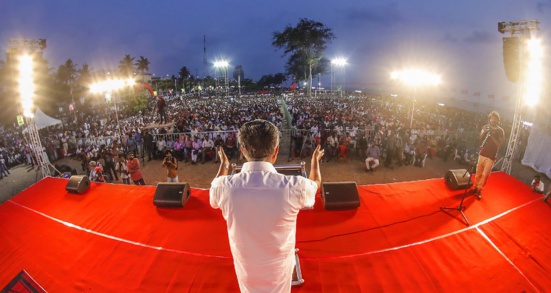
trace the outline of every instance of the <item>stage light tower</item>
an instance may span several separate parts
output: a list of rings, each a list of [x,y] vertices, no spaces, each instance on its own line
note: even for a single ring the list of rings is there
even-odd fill
[[[34,103],[33,101],[35,93],[34,74],[34,64],[33,57],[27,54],[19,56],[19,65],[18,90],[23,110],[23,114],[27,121],[27,128],[34,154],[42,173],[42,177],[50,176],[49,161],[43,150],[39,136],[34,115]]]
[[[46,48],[46,39],[9,39],[9,48],[10,64],[13,71],[14,62],[18,62],[17,66],[18,76],[15,78],[17,82],[17,94],[20,98],[23,115],[26,120],[29,137],[29,144],[31,147],[35,158],[40,169],[43,177],[51,176],[50,163],[41,143],[34,115],[35,108],[34,104],[35,88],[35,78],[34,73],[35,62],[34,58],[38,58],[42,55],[42,51]]]
[[[222,71],[224,76],[224,83],[226,90],[226,97],[229,96],[228,74],[228,69],[229,65],[228,61],[225,60],[215,61],[214,66],[217,70],[218,69]]]
[[[412,110],[410,118],[410,128],[412,128],[415,108],[416,88],[422,86],[435,86],[441,83],[441,77],[438,75],[424,70],[414,69],[404,69],[406,70],[391,72],[391,79],[400,81],[413,89]]]
[[[505,156],[504,155],[501,171],[511,175],[512,164],[515,155],[522,126],[522,113],[524,104],[531,106],[537,103],[541,94],[541,88],[543,80],[542,66],[543,50],[540,41],[534,36],[539,29],[539,21],[535,20],[529,20],[527,21],[503,22],[498,23],[498,31],[503,34],[509,32],[511,36],[517,36],[520,40],[518,43],[518,55],[508,57],[518,58],[519,65],[518,68],[519,80],[517,88],[517,97],[511,132]]]
[[[339,71],[340,75],[339,73],[340,78],[338,83],[337,84],[337,88],[338,88],[340,92],[340,96],[342,97],[343,90],[345,77],[344,72],[345,65],[347,65],[347,59],[343,58],[336,58],[332,60],[331,61],[331,92],[333,92],[333,86],[336,82],[337,77],[336,79],[337,74],[335,74],[335,71]]]

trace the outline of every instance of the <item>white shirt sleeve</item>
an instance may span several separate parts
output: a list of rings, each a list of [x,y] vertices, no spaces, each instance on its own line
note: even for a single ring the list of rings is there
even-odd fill
[[[310,208],[314,206],[315,202],[315,196],[318,189],[318,184],[313,181],[309,179],[305,179],[304,189],[301,192],[299,196],[300,207],[303,208]]]
[[[219,204],[220,198],[220,187],[218,186],[218,182],[221,178],[216,178],[211,182],[211,186],[209,192],[209,200],[211,207],[215,209],[219,209],[220,208]]]

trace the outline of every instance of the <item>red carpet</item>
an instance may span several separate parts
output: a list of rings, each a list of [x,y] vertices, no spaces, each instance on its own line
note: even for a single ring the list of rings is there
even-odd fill
[[[351,211],[325,211],[319,198],[314,210],[301,211],[298,222],[297,242],[305,284],[292,290],[303,292],[405,292],[543,292],[551,289],[551,205],[541,202],[541,196],[532,193],[527,185],[499,171],[492,175],[480,201],[469,195],[465,200],[465,213],[472,226],[467,227],[458,211],[441,212],[440,206],[457,207],[464,191],[450,191],[442,179],[359,187],[361,207]],[[0,289],[22,270],[26,270],[42,287],[51,292],[84,291],[106,292],[119,291],[157,292],[238,291],[224,221],[219,210],[211,209],[208,201],[208,190],[192,189],[192,196],[183,209],[157,209],[152,202],[156,188],[94,183],[84,196],[65,192],[66,180],[47,177],[0,206]]]

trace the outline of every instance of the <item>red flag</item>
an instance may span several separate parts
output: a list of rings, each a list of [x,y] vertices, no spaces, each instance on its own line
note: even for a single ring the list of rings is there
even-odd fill
[[[476,92],[472,95],[480,97],[480,92]]]
[[[295,90],[296,88],[296,82],[293,82],[290,88],[290,90]]]

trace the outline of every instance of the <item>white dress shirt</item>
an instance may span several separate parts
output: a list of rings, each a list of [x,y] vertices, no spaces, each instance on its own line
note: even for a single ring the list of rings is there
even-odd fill
[[[227,224],[230,246],[241,292],[289,292],[291,288],[292,273],[295,263],[294,257],[296,226],[297,215],[301,208],[314,206],[315,196],[318,186],[314,181],[298,176],[286,176],[278,173],[270,162],[248,162],[243,165],[240,173],[228,176],[220,176],[212,181],[210,191],[210,203],[213,208],[220,208]]]

